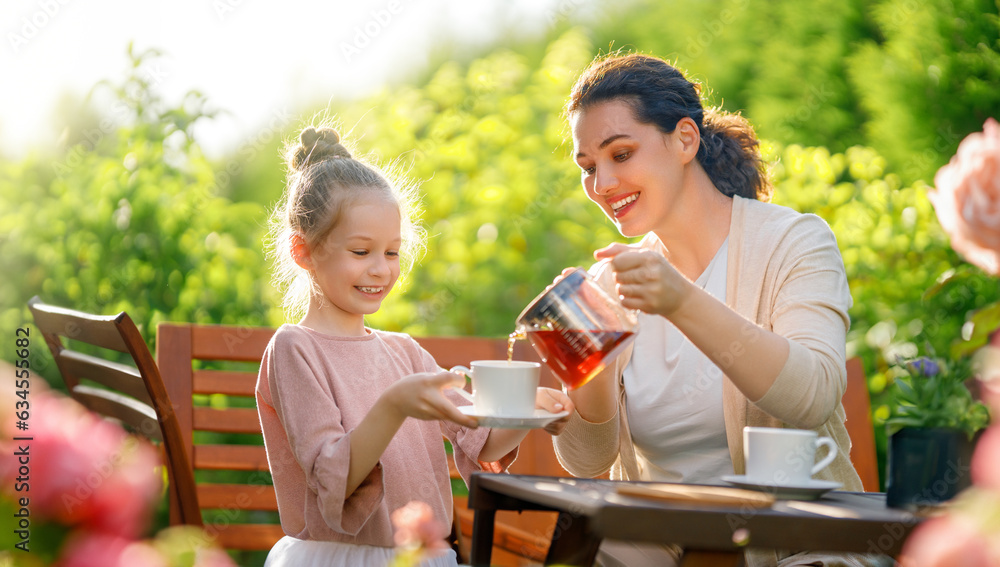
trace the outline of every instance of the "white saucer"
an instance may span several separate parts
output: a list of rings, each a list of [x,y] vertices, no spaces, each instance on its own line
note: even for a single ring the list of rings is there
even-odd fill
[[[553,413],[537,408],[532,416],[517,417],[499,416],[480,415],[475,413],[474,406],[460,406],[458,409],[465,415],[476,418],[480,426],[495,428],[526,429],[541,428],[556,420],[564,417],[568,415],[568,411],[564,411],[557,413]]]
[[[837,482],[812,479],[803,485],[785,485],[779,486],[772,484],[764,484],[751,481],[744,475],[729,475],[721,477],[724,482],[740,487],[765,492],[774,495],[776,499],[795,500],[816,500],[829,491],[839,488],[843,485]]]

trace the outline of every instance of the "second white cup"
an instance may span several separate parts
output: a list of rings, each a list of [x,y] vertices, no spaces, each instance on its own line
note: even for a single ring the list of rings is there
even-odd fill
[[[475,412],[480,415],[503,417],[530,417],[534,415],[536,395],[540,374],[540,364],[536,362],[496,360],[479,360],[470,362],[471,369],[463,366],[456,366],[450,369],[451,372],[463,372],[471,378],[473,389],[471,396],[463,390],[455,389],[473,403]]]
[[[773,486],[804,486],[811,480],[812,476],[830,464],[837,455],[837,445],[830,437],[819,438],[815,431],[796,429],[756,427],[744,427],[744,452],[747,480],[754,483]],[[819,446],[826,446],[828,450],[827,454],[819,463],[815,463],[815,453]]]

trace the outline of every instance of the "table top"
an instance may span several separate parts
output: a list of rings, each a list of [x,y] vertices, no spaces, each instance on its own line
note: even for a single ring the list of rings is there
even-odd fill
[[[776,500],[771,506],[727,505],[665,501],[623,494],[617,490],[622,481],[475,473],[470,482],[469,507],[475,510],[554,510],[586,518],[589,531],[598,537],[639,541],[673,543],[692,548],[735,552],[745,546],[778,549],[867,552],[898,555],[906,536],[924,519],[909,512],[885,507],[885,494],[833,491],[814,501]],[[634,485],[653,485],[658,483],[628,482]]]

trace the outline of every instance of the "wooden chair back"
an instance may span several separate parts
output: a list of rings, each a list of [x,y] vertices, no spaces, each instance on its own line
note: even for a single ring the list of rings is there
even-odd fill
[[[847,386],[842,401],[846,415],[846,427],[852,442],[850,455],[851,461],[859,475],[865,492],[880,492],[879,473],[870,404],[870,397],[862,360],[857,357],[847,360]]]
[[[28,304],[36,326],[44,338],[71,396],[89,410],[122,423],[128,430],[160,445],[167,469],[170,498],[178,511],[173,523],[201,525],[194,481],[175,410],[147,346],[131,318],[124,312],[109,316],[101,316],[45,304],[36,295]]]
[[[271,481],[254,396],[258,370],[265,348],[274,332],[273,328],[162,323],[157,328],[156,357],[167,391],[176,404],[176,413],[183,439],[183,446],[195,472],[198,499],[206,532],[222,547],[229,550],[269,550],[283,535],[277,513],[276,497]]]

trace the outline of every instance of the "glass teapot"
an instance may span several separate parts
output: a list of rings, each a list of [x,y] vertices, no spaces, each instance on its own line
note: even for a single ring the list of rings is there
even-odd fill
[[[579,388],[598,374],[634,340],[637,323],[636,313],[622,306],[619,300],[603,290],[589,273],[579,267],[573,269],[535,298],[517,318],[513,338],[527,338],[542,359],[569,390]]]

